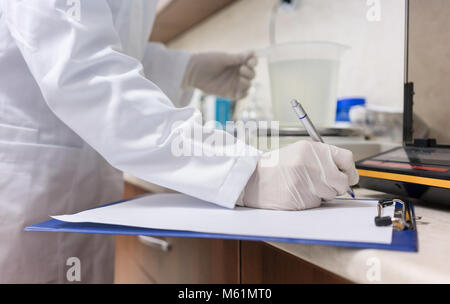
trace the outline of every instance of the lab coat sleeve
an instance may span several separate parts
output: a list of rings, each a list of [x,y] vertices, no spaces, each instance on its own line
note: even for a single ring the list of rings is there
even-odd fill
[[[147,44],[147,45],[142,63],[143,63],[145,76],[159,87],[177,107],[182,107],[188,105],[192,96],[192,89],[181,88],[187,66],[191,57],[191,53],[181,50],[177,50],[167,49],[163,44],[151,42]]]
[[[14,38],[50,109],[66,124],[116,168],[142,179],[225,207],[232,208],[254,170],[260,156],[259,152],[241,143],[233,143],[236,152],[213,156],[209,153],[216,149],[209,140],[211,135],[204,127],[200,128],[201,141],[186,139],[190,127],[198,127],[200,119],[199,112],[191,108],[177,109],[160,89],[143,75],[141,63],[122,53],[120,41],[112,23],[111,11],[105,0],[21,0],[0,0],[9,31]],[[207,155],[203,152],[194,156],[177,156],[172,148],[181,141],[191,143],[195,147],[202,146],[202,151],[208,151]],[[216,136],[230,136],[218,130],[211,132]],[[241,154],[243,148],[247,151],[246,155]]]

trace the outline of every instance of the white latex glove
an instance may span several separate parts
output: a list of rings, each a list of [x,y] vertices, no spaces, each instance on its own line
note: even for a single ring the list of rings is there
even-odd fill
[[[206,93],[224,97],[234,100],[242,99],[246,96],[251,85],[251,81],[255,76],[255,67],[257,64],[257,57],[252,53],[232,54],[216,52],[209,53],[201,53],[193,55],[187,67],[183,82],[184,87],[189,87],[198,88]]]
[[[354,164],[352,152],[329,145],[306,141],[301,141],[276,151],[266,153],[262,158],[240,197],[239,205],[252,208],[282,210],[301,210],[319,207],[323,201],[333,200],[336,196],[344,194],[350,185],[358,184],[359,176]],[[278,165],[274,166],[264,165],[264,160],[278,155]]]

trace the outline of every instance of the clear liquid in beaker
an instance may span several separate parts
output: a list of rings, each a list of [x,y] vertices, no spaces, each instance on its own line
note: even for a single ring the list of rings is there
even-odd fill
[[[273,111],[275,120],[280,121],[280,125],[286,127],[299,126],[299,121],[290,105],[290,101],[295,98],[301,102],[314,124],[318,127],[332,127],[335,121],[336,107],[336,97],[339,63],[337,60],[320,59],[297,59],[293,60],[286,60],[271,62],[269,64],[269,68],[272,96]]]

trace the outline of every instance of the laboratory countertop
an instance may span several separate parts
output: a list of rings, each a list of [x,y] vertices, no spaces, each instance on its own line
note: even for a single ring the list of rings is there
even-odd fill
[[[417,224],[419,244],[419,253],[413,253],[367,249],[363,250],[340,247],[312,245],[301,245],[285,243],[269,243],[282,250],[356,283],[394,283],[450,283],[450,266],[448,262],[450,251],[450,207],[440,206],[431,207],[415,203],[415,215],[423,217]],[[357,198],[380,198],[380,192],[362,189],[356,189]]]

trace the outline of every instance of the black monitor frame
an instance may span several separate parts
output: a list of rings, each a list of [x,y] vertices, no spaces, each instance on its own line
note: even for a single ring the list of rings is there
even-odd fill
[[[411,145],[414,143],[413,124],[413,108],[414,84],[411,82],[409,82],[409,41],[410,17],[410,0],[405,0],[405,10],[406,8],[405,17],[405,50],[404,77],[404,101],[403,124],[403,145]]]

